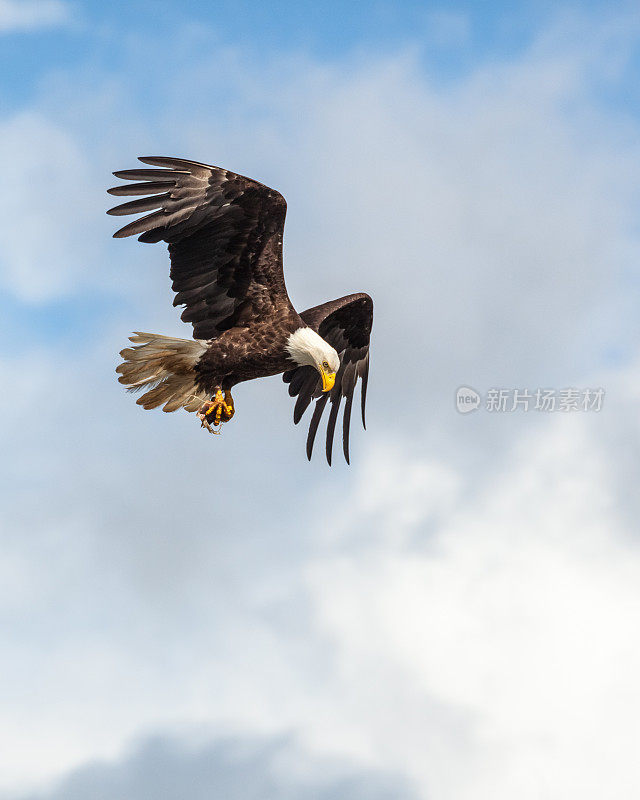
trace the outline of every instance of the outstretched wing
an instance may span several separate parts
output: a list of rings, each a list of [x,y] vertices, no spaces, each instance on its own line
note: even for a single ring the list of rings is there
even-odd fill
[[[116,196],[149,195],[120,205],[107,212],[117,216],[152,211],[117,231],[113,236],[118,238],[138,234],[140,241],[153,243],[163,240],[169,244],[172,285],[176,294],[174,305],[185,305],[182,320],[193,324],[195,339],[211,339],[235,325],[248,325],[254,318],[269,316],[282,304],[290,304],[285,285],[282,262],[282,240],[287,205],[281,194],[255,181],[220,168],[182,159],[161,157],[140,157],[141,162],[163,169],[136,169],[114,172],[116,177],[137,182],[108,189],[109,193]]]
[[[317,370],[310,366],[297,367],[284,373],[283,380],[289,384],[289,394],[297,399],[294,410],[294,423],[298,423],[313,398],[317,398],[313,415],[311,419],[307,441],[307,455],[310,461],[317,430],[324,410],[329,400],[331,407],[327,425],[326,444],[326,457],[331,466],[334,431],[342,399],[345,398],[343,421],[343,450],[345,458],[349,464],[349,434],[352,404],[357,380],[361,378],[361,406],[362,422],[365,427],[365,409],[369,364],[369,344],[373,318],[373,302],[369,294],[360,293],[347,296],[304,311],[300,315],[305,322],[337,350],[341,362],[333,389],[323,395]]]

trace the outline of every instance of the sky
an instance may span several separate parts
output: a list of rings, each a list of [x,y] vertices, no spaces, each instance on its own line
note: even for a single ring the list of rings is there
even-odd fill
[[[634,799],[640,794],[636,741],[640,740],[640,504],[637,487],[640,476],[640,191],[640,13],[628,3],[331,2],[85,2],[69,0],[0,0],[0,335],[0,479],[0,800],[182,800],[186,798],[364,800]],[[134,167],[137,155],[174,155],[220,165],[278,188],[288,200],[284,270],[291,299],[299,310],[354,291],[369,291],[375,304],[366,432],[353,425],[350,466],[304,457],[305,425],[292,426],[292,402],[278,376],[237,387],[235,417],[218,438],[205,435],[192,415],[142,411],[114,378],[119,352],[134,329],[190,337],[172,302],[165,248],[111,238],[112,171]],[[459,387],[477,392],[479,406],[467,414],[456,408]],[[600,390],[602,403],[573,408],[566,398]],[[536,389],[553,392],[554,411],[535,409]],[[507,398],[504,410],[491,410],[491,389]]]

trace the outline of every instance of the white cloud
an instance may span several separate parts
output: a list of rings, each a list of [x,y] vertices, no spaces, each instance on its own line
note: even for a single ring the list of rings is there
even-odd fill
[[[434,531],[427,527],[432,503],[425,497],[422,523],[416,524],[414,546],[397,547],[394,531],[387,542],[329,556],[311,570],[321,629],[336,648],[335,706],[341,709],[332,722],[338,727],[357,725],[362,736],[360,756],[404,770],[420,783],[424,797],[475,798],[602,797],[604,793],[631,799],[640,789],[640,776],[633,750],[640,735],[640,705],[636,688],[640,659],[640,640],[634,623],[640,613],[640,550],[616,516],[616,476],[589,429],[590,419],[574,417],[547,423],[544,434],[518,441],[506,472],[494,473],[478,499],[469,502],[460,491],[454,509]],[[382,518],[402,517],[407,506],[398,500],[406,473],[431,467],[394,452],[375,455],[385,473],[395,476],[390,493],[375,492],[375,504],[388,503]],[[366,503],[350,513],[366,512]]]
[[[5,165],[7,190],[0,193],[0,234],[3,244],[0,260],[0,276],[6,289],[22,301],[41,303],[80,290],[100,280],[96,261],[101,248],[101,219],[105,203],[96,186],[92,183],[93,169],[77,138],[39,113],[29,111],[0,122],[0,147],[13,156]]]
[[[0,34],[17,31],[29,31],[41,28],[56,26],[68,23],[71,17],[71,10],[69,4],[60,0],[0,0]]]

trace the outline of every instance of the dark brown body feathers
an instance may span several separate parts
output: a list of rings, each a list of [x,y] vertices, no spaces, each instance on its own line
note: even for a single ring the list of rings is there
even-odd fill
[[[287,340],[292,333],[305,324],[296,312],[284,313],[276,319],[260,322],[244,327],[234,327],[223,333],[212,342],[195,367],[198,386],[211,394],[217,385],[226,390],[244,381],[280,374],[294,365],[285,348]]]

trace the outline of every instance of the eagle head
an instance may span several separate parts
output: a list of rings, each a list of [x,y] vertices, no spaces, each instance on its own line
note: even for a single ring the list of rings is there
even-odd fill
[[[322,387],[323,393],[333,388],[338,370],[340,366],[340,357],[335,349],[313,330],[309,327],[301,327],[289,336],[286,345],[286,349],[291,359],[299,366],[313,366],[320,374],[322,381]]]

